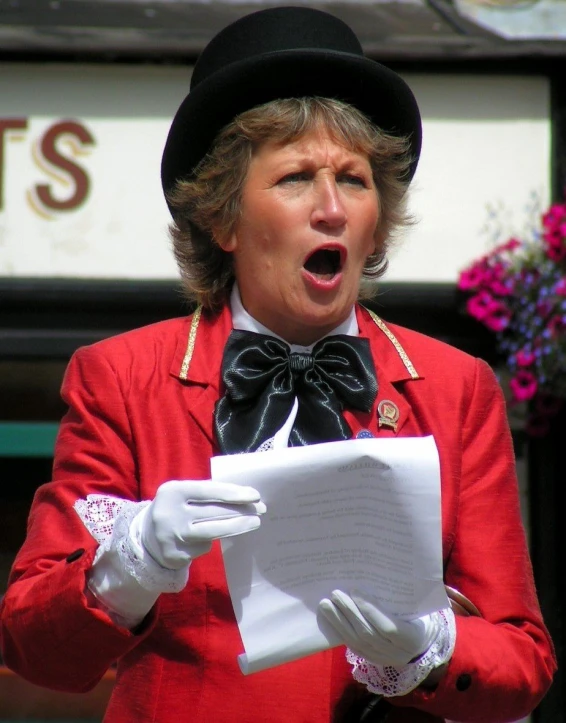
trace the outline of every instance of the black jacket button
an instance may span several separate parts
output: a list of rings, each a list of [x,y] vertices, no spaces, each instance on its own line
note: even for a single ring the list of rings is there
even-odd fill
[[[456,689],[461,692],[465,691],[470,687],[472,680],[471,674],[466,673],[459,675],[456,681]]]
[[[67,556],[66,561],[68,563],[70,563],[78,559],[85,553],[85,549],[83,548],[79,548],[72,553]]]

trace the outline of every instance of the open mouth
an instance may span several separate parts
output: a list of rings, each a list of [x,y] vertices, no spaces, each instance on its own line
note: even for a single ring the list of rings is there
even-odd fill
[[[341,271],[342,265],[342,259],[340,251],[336,249],[326,249],[322,248],[315,251],[307,258],[304,267],[308,272],[322,279],[327,280],[332,279],[335,275]]]

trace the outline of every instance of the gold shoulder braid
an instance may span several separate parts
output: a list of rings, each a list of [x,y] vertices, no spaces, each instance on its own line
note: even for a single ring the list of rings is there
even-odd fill
[[[190,364],[194,351],[196,340],[196,336],[203,308],[200,304],[194,312],[192,317],[186,351],[183,360],[179,377],[182,381],[187,379]]]
[[[418,379],[420,376],[413,365],[407,354],[398,340],[390,329],[385,324],[381,318],[370,309],[364,306],[363,308],[367,311],[374,322],[383,333],[384,333],[395,348],[403,363],[409,373],[413,379]]]
[[[387,337],[393,345],[400,357],[404,365],[413,379],[418,379],[420,376],[400,343],[393,333],[376,313],[366,307],[364,307],[369,314],[372,320]],[[179,377],[186,381],[191,360],[194,352],[194,348],[196,341],[196,336],[203,308],[200,304],[194,312],[192,317],[186,351],[183,360]]]

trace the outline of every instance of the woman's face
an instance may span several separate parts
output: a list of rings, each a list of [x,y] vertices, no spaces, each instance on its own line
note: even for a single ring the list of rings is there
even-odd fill
[[[374,251],[379,212],[378,198],[368,157],[336,143],[323,128],[309,133],[288,144],[265,143],[254,153],[243,190],[240,218],[233,233],[221,243],[223,249],[233,253],[235,273],[244,306],[254,318],[291,343],[306,345],[313,343],[345,320],[357,298],[360,279],[366,259]]]

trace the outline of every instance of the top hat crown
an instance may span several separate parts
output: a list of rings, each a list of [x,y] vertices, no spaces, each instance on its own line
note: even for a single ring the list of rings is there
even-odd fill
[[[234,63],[276,52],[303,50],[313,50],[348,53],[363,56],[363,52],[358,39],[349,26],[336,17],[324,12],[302,7],[279,7],[253,13],[241,18],[220,31],[207,45],[198,59],[192,78],[191,87],[195,87],[204,78]]]
[[[413,160],[406,181],[410,181],[416,169],[421,145],[421,122],[418,106],[411,90],[402,78],[388,68],[364,56],[359,40],[349,26],[331,14],[308,7],[276,7],[258,11],[245,16],[224,28],[206,46],[197,60],[191,80],[190,92],[181,104],[172,122],[162,158],[162,183],[166,197],[179,179],[190,178],[196,167],[211,147],[218,132],[238,114],[269,101],[282,98],[319,96],[339,99],[356,107],[376,125],[391,134],[408,137]]]

